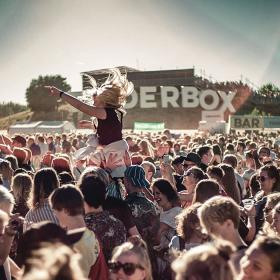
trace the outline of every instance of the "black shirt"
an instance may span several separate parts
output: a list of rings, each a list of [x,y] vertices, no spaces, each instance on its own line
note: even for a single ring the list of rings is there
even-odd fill
[[[107,117],[103,120],[104,119],[98,119],[97,134],[99,140],[99,144],[103,145],[107,145],[117,141],[122,140],[122,112],[112,108],[105,108]]]

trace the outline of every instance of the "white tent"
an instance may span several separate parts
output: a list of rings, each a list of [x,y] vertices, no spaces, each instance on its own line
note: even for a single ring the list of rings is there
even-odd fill
[[[24,134],[45,133],[68,133],[76,129],[73,123],[68,121],[38,121],[40,122],[19,123],[16,124],[9,127],[8,133],[11,135],[16,134]]]

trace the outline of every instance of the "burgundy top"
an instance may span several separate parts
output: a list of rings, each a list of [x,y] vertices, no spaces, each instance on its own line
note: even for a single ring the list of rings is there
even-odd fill
[[[98,119],[97,134],[99,140],[99,144],[103,145],[107,145],[117,141],[122,140],[122,112],[118,111],[117,109],[111,108],[105,108],[107,117],[103,120],[104,119]]]

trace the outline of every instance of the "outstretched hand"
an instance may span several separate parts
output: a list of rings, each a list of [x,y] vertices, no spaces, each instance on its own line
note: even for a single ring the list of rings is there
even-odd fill
[[[53,86],[44,86],[44,88],[48,89],[51,96],[60,97],[60,92],[61,90]]]

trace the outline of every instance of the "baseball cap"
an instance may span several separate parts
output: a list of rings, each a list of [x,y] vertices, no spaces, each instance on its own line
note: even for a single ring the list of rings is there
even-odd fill
[[[138,165],[132,165],[128,167],[127,167],[126,171],[125,169],[124,177],[128,178],[133,184],[134,186],[139,187],[149,187],[150,184],[149,183],[146,179],[145,177],[145,173],[144,168]]]
[[[191,152],[189,153],[188,153],[184,160],[186,161],[190,161],[196,163],[194,164],[200,165],[201,163],[201,159],[200,157],[197,153]]]

